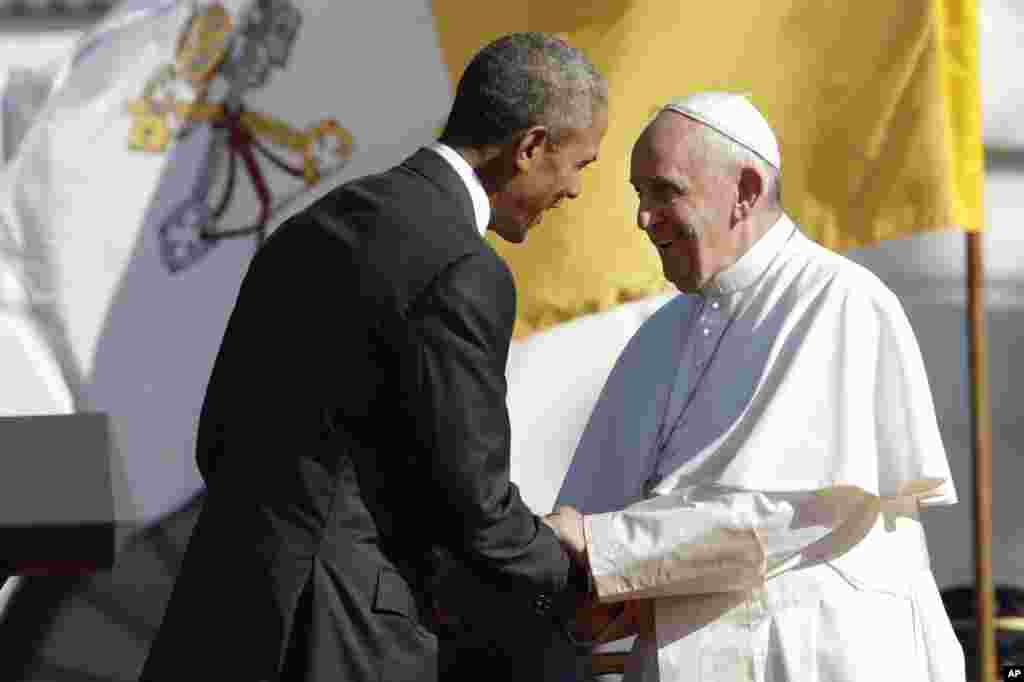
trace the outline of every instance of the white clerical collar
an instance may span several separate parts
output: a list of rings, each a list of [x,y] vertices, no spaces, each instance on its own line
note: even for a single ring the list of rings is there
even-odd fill
[[[707,296],[723,296],[743,290],[756,282],[779,253],[796,228],[786,215],[782,214],[776,223],[737,261],[717,274],[709,283],[704,286],[701,293]]]
[[[449,163],[463,181],[469,192],[472,202],[478,231],[483,237],[490,222],[491,209],[488,197],[474,170],[465,159],[452,148],[440,142],[434,142],[426,148],[438,154]]]

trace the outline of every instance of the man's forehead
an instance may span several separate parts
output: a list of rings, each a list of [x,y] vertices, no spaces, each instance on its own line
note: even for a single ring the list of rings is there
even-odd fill
[[[703,124],[688,118],[668,112],[662,112],[644,129],[634,145],[632,155],[633,160],[640,158],[676,166],[687,165],[694,153],[694,142]]]
[[[704,127],[701,123],[685,116],[669,111],[662,111],[647,125],[640,138],[646,138],[651,144],[668,143],[677,143],[689,137],[699,127]]]
[[[682,174],[687,161],[686,147],[678,144],[652,144],[650,140],[641,138],[634,146],[631,156],[631,162],[630,166],[631,176],[639,178],[679,178]]]

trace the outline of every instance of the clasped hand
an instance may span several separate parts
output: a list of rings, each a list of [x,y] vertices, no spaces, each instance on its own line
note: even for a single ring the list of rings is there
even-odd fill
[[[583,567],[587,568],[586,545],[583,522],[583,516],[574,508],[570,506],[560,506],[553,512],[541,518],[554,532],[569,554],[571,558]]]
[[[576,614],[574,631],[577,638],[584,641],[607,642],[637,634],[644,629],[645,622],[652,618],[649,601],[644,600],[613,604],[602,604],[588,598],[580,607]],[[574,507],[560,505],[554,512],[543,517],[543,521],[552,529],[573,560],[589,572],[589,565],[584,528],[583,517]]]

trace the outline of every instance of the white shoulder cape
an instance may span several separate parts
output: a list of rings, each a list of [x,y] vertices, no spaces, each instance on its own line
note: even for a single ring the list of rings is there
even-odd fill
[[[896,296],[868,270],[816,244],[795,230],[780,254],[756,283],[742,293],[744,300],[707,374],[705,387],[688,408],[687,422],[699,425],[695,432],[697,453],[656,485],[655,494],[698,484],[768,492],[807,491],[849,484],[878,497],[918,496],[924,504],[953,504],[957,499],[939,431],[925,369],[913,331]],[[697,307],[696,297],[681,295],[664,306],[638,330],[619,358],[590,417],[558,496],[558,504],[571,504],[587,514],[613,511],[643,499],[645,482],[651,474],[658,433],[666,413],[685,332]]]

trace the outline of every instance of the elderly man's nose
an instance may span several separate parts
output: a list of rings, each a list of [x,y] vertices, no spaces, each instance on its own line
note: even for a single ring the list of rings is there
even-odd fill
[[[652,223],[652,214],[650,210],[642,208],[637,211],[637,225],[639,229],[646,232]]]
[[[566,196],[571,199],[575,199],[579,197],[582,191],[582,179],[578,177],[573,178],[566,191]]]

